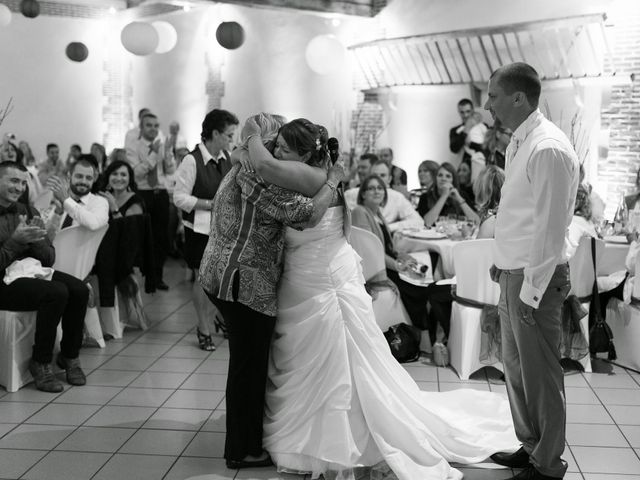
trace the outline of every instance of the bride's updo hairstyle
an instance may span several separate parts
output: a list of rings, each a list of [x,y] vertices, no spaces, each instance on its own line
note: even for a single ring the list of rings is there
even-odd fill
[[[314,124],[308,120],[303,118],[298,118],[287,123],[281,127],[278,133],[283,137],[289,147],[301,156],[309,153],[311,154],[306,163],[312,166],[326,168],[329,163],[329,155],[327,147],[328,133],[325,127]]]

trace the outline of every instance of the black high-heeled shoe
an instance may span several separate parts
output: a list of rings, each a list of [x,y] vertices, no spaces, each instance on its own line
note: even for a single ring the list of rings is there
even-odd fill
[[[204,335],[197,327],[196,332],[200,350],[201,349],[207,351],[215,351],[215,346],[212,339],[212,335]]]
[[[214,325],[216,334],[220,332],[222,332],[224,338],[227,339],[228,337],[227,329],[226,325],[223,320],[219,318],[216,316],[214,319]]]

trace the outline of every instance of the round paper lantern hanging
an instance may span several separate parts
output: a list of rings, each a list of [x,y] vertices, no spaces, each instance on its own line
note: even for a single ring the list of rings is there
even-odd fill
[[[8,25],[11,21],[12,15],[11,11],[6,5],[2,4],[0,4],[0,27],[4,27]]]
[[[321,75],[325,75],[330,73],[341,67],[345,58],[345,49],[341,42],[333,35],[320,35],[313,38],[307,46],[305,53],[305,57],[308,65],[313,71]]]
[[[136,55],[141,56],[149,55],[155,51],[159,43],[159,37],[157,31],[151,24],[143,22],[132,22],[125,26],[121,33],[121,41],[126,50]]]
[[[67,45],[66,50],[66,54],[69,59],[75,62],[82,62],[87,59],[89,52],[87,47],[84,43],[80,42],[72,42]]]
[[[33,18],[37,17],[40,13],[40,5],[37,0],[22,0],[20,4],[20,9],[23,15],[28,18]]]
[[[171,51],[175,46],[177,42],[177,34],[176,30],[171,23],[163,21],[157,21],[152,23],[152,25],[157,31],[159,39],[158,45],[155,50],[155,53],[162,54]]]
[[[219,44],[223,47],[231,50],[239,48],[244,43],[244,29],[238,22],[223,22],[218,27],[216,31],[216,38]]]

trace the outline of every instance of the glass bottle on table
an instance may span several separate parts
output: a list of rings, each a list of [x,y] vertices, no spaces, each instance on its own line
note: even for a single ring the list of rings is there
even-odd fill
[[[620,200],[614,219],[614,234],[620,234],[624,233],[626,228],[629,217],[629,213],[625,201],[624,194],[621,194]]]

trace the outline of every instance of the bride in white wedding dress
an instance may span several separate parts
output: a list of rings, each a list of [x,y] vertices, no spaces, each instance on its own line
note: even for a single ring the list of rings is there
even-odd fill
[[[312,474],[312,479],[327,472],[337,473],[338,478],[354,478],[353,468],[386,462],[400,480],[460,479],[463,475],[448,462],[467,464],[481,462],[497,451],[515,451],[519,446],[513,427],[507,398],[499,394],[466,389],[440,393],[422,392],[407,372],[395,359],[374,317],[371,297],[366,293],[359,257],[347,241],[348,223],[342,202],[337,200],[317,226],[301,231],[287,228],[284,267],[278,293],[278,313],[271,353],[266,398],[263,445],[280,471]],[[291,162],[274,161],[272,157],[252,152],[251,164],[268,180],[286,188],[308,190],[318,178],[317,168],[309,167],[309,175],[301,174],[302,165]],[[295,160],[286,150],[303,153],[305,142],[322,154],[326,143],[326,130],[308,127],[308,133],[282,128],[278,137],[275,158]]]

